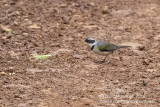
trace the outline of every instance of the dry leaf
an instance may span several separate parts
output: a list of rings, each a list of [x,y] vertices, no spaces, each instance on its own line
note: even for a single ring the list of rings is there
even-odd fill
[[[36,24],[34,24],[30,26],[27,28],[34,29],[40,29],[41,27]]]
[[[7,26],[1,25],[0,29],[1,27],[1,31],[2,30],[6,32],[12,32],[12,29],[8,28]]]

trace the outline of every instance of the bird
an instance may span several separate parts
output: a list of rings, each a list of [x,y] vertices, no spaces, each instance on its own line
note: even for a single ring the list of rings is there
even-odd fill
[[[105,62],[106,58],[115,51],[122,48],[132,47],[130,46],[118,46],[109,42],[110,41],[98,41],[95,39],[91,38],[87,38],[86,40],[85,38],[85,44],[90,46],[91,51],[92,51],[97,54],[100,55],[105,56],[105,57],[102,62],[102,63]],[[110,61],[111,60],[108,60],[108,64]]]

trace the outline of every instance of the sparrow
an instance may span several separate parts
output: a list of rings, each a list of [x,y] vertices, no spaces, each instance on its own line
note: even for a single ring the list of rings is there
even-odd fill
[[[92,38],[88,38],[84,41],[86,42],[84,43],[89,45],[91,50],[95,53],[99,55],[105,56],[104,60],[101,62],[105,62],[106,58],[112,53],[117,50],[123,48],[132,47],[130,46],[118,46],[109,42],[110,41],[98,41]],[[109,59],[108,63],[110,61]]]

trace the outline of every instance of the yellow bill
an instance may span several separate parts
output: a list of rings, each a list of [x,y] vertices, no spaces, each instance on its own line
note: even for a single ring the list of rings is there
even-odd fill
[[[88,45],[85,41],[84,44],[84,45]]]

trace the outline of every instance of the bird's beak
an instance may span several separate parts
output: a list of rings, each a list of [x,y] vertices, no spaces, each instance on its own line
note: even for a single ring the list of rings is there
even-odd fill
[[[84,44],[84,45],[88,45],[85,41]]]

